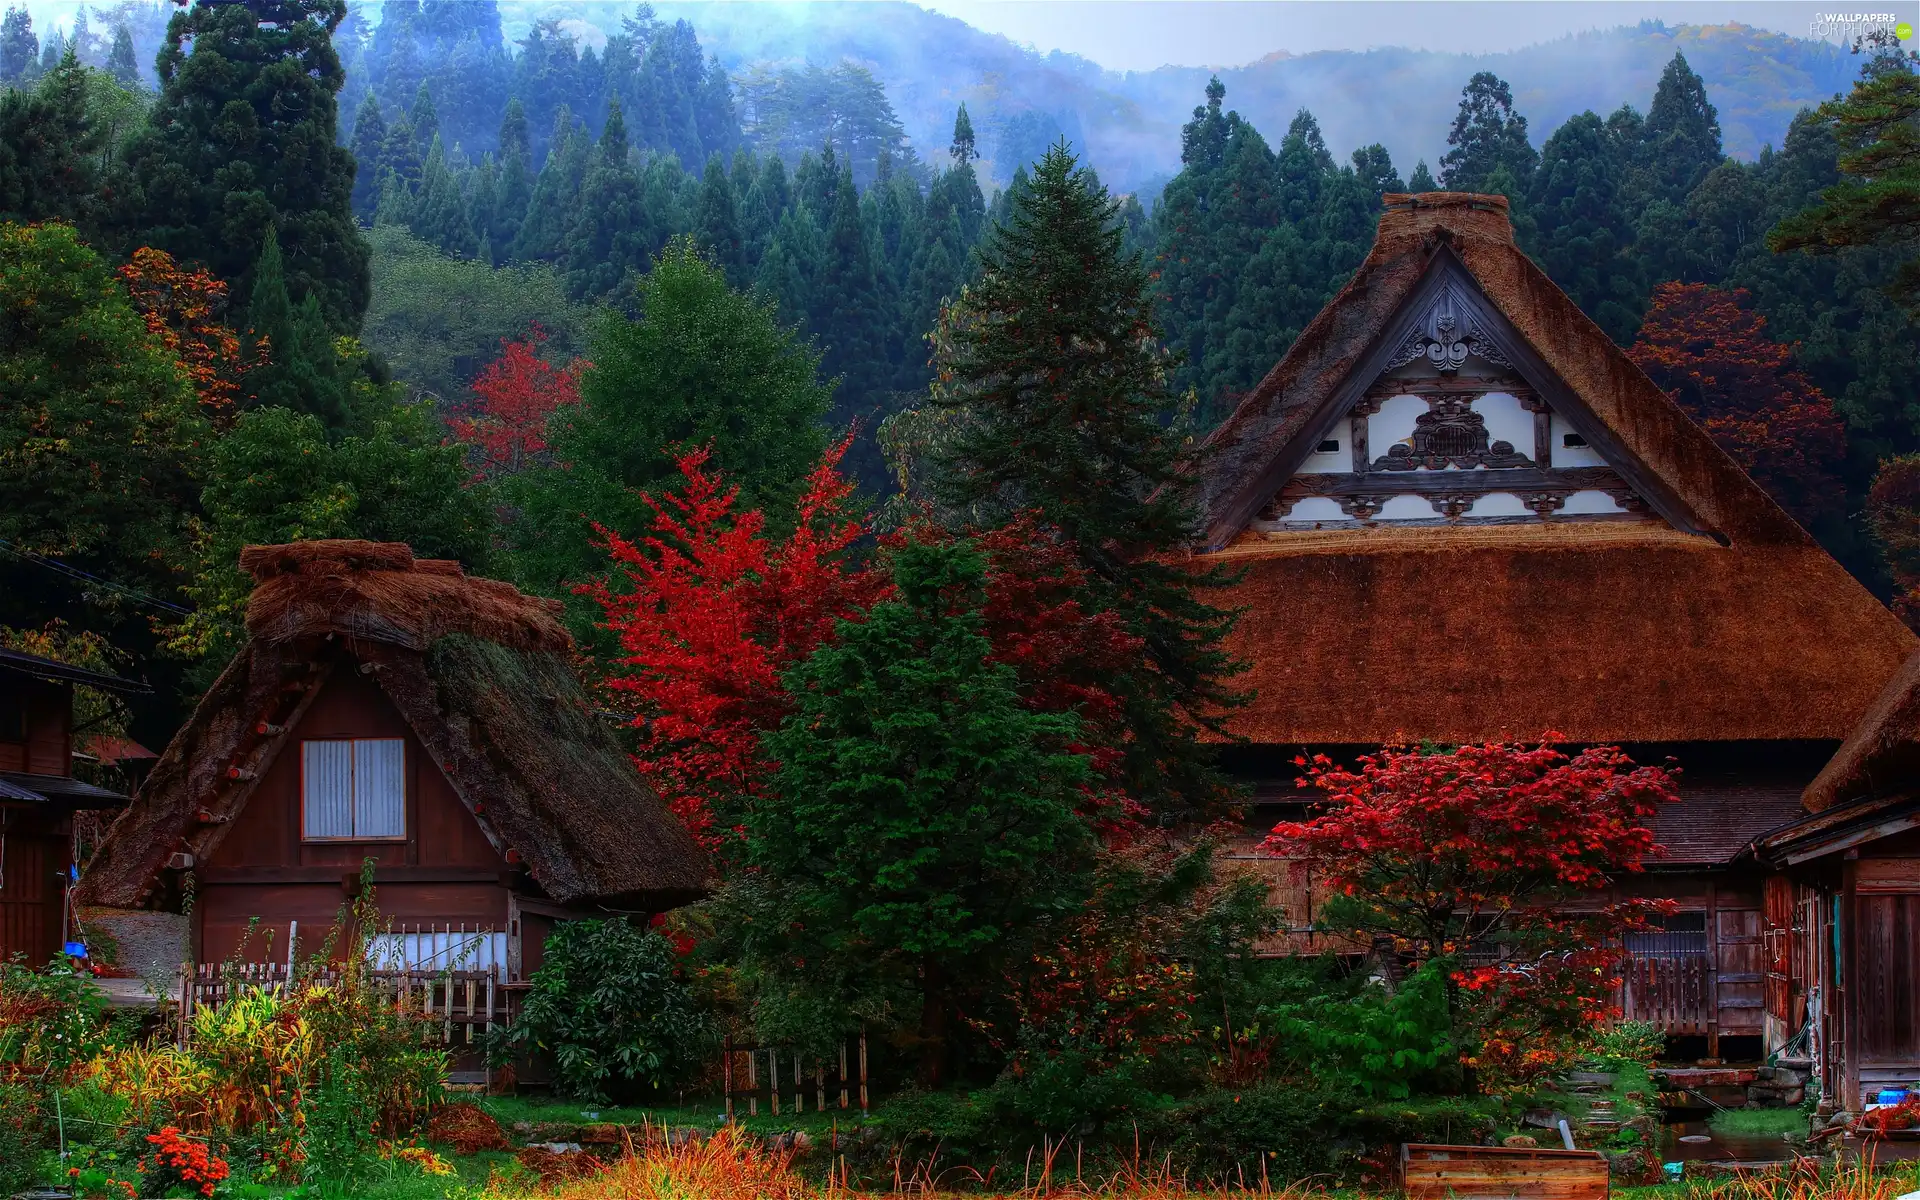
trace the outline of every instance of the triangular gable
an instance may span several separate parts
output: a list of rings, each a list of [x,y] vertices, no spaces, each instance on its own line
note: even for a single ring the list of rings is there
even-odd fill
[[[1364,526],[1417,527],[1583,521],[1659,522],[1685,532],[1702,533],[1698,519],[1532,351],[1452,252],[1442,247],[1366,358],[1280,452],[1275,465],[1288,473],[1247,523],[1261,533]]]
[[[1373,527],[1399,520],[1440,525],[1604,519],[1654,521],[1679,531],[1725,540],[1738,528],[1767,540],[1806,541],[1806,534],[1514,246],[1504,198],[1442,193],[1391,198],[1372,252],[1349,284],[1305,330],[1286,356],[1210,438],[1202,488],[1206,548],[1220,550],[1251,529],[1313,528],[1316,518]],[[1465,439],[1470,455],[1449,455],[1439,471],[1414,461],[1392,462],[1392,442],[1403,442],[1406,460],[1422,457],[1410,439],[1422,407],[1433,414],[1426,427],[1450,450]],[[1413,394],[1389,420],[1356,427],[1355,412]],[[1467,472],[1503,472],[1503,500],[1492,504]],[[1296,514],[1297,500],[1318,494],[1339,504],[1315,503]],[[1396,476],[1418,482],[1410,491],[1388,491]],[[1363,480],[1332,480],[1339,474],[1381,476]],[[1509,453],[1494,455],[1496,441],[1508,441]],[[1426,510],[1401,496],[1429,499]]]

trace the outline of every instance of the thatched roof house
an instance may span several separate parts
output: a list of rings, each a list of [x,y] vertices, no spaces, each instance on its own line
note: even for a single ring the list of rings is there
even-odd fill
[[[1760,1051],[1760,875],[1747,847],[1798,816],[1801,792],[1916,647],[1914,636],[1805,532],[1517,247],[1503,196],[1434,193],[1389,196],[1373,248],[1350,281],[1211,437],[1201,458],[1202,559],[1222,560],[1241,576],[1218,602],[1242,611],[1230,645],[1251,668],[1239,681],[1254,697],[1229,722],[1245,742],[1226,751],[1262,802],[1256,832],[1296,801],[1290,760],[1304,746],[1344,756],[1392,742],[1464,743],[1556,733],[1576,744],[1619,743],[1643,761],[1679,760],[1683,803],[1662,814],[1656,832],[1674,852],[1643,885],[1681,903],[1670,932],[1718,978],[1713,993],[1666,1005],[1660,1016],[1676,1034],[1752,1039],[1734,1054]],[[1293,920],[1312,917],[1312,896],[1293,896]]]
[[[193,872],[203,959],[229,953],[242,925],[325,920],[361,861],[373,857],[388,914],[424,923],[515,925],[521,911],[657,911],[699,895],[706,879],[704,857],[685,830],[641,780],[568,664],[570,643],[553,602],[527,597],[508,584],[465,576],[456,563],[414,559],[405,544],[317,541],[246,549],[241,561],[257,582],[246,617],[249,639],[179,731],[103,844],[80,885],[80,902],[122,908],[171,907]]]

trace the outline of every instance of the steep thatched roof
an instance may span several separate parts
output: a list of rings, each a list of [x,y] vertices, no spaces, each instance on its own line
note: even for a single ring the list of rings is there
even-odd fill
[[[1850,801],[1901,794],[1920,795],[1920,652],[1915,652],[1888,683],[1844,743],[1803,794],[1807,811],[1817,813]]]
[[[1916,644],[1911,633],[1856,582],[1516,247],[1504,197],[1443,193],[1389,197],[1373,249],[1353,278],[1207,442],[1200,493],[1208,552],[1244,574],[1217,602],[1243,611],[1230,645],[1251,667],[1240,681],[1255,697],[1229,721],[1235,733],[1266,744],[1379,743],[1400,737],[1462,742],[1556,731],[1577,742],[1844,739]],[[1434,528],[1354,527],[1261,534],[1248,526],[1396,344],[1394,334],[1440,271],[1471,282],[1501,325],[1516,367],[1579,409],[1616,449],[1636,491],[1677,520],[1617,524],[1565,522]]]
[[[570,644],[550,602],[524,596],[507,584],[464,577],[456,564],[413,560],[405,545],[337,541],[248,548],[242,560],[260,582],[249,608],[250,638],[169,745],[125,813],[114,823],[81,884],[82,903],[135,908],[153,897],[170,857],[183,851],[203,860],[213,852],[309,705],[334,670],[359,669],[377,681],[488,837],[509,859],[522,861],[543,893],[561,903],[616,900],[662,906],[693,898],[705,885],[705,859],[686,831],[637,775],[610,729],[600,721],[565,656]]]

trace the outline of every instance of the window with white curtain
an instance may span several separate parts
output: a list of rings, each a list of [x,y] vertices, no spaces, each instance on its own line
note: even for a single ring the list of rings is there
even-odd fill
[[[313,739],[302,742],[303,840],[369,840],[405,838],[405,741],[397,739]]]

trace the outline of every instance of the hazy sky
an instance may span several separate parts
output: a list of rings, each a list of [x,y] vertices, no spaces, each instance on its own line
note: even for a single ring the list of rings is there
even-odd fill
[[[1653,19],[1672,24],[1743,23],[1803,37],[1823,35],[1812,26],[1826,13],[1887,12],[1920,26],[1920,0],[1485,0],[1008,0],[922,0],[925,6],[1038,48],[1079,54],[1113,70],[1148,70],[1161,65],[1238,66],[1281,50],[1295,54],[1334,49],[1362,50],[1391,45],[1456,52],[1505,51],[1589,29],[1608,28]]]

